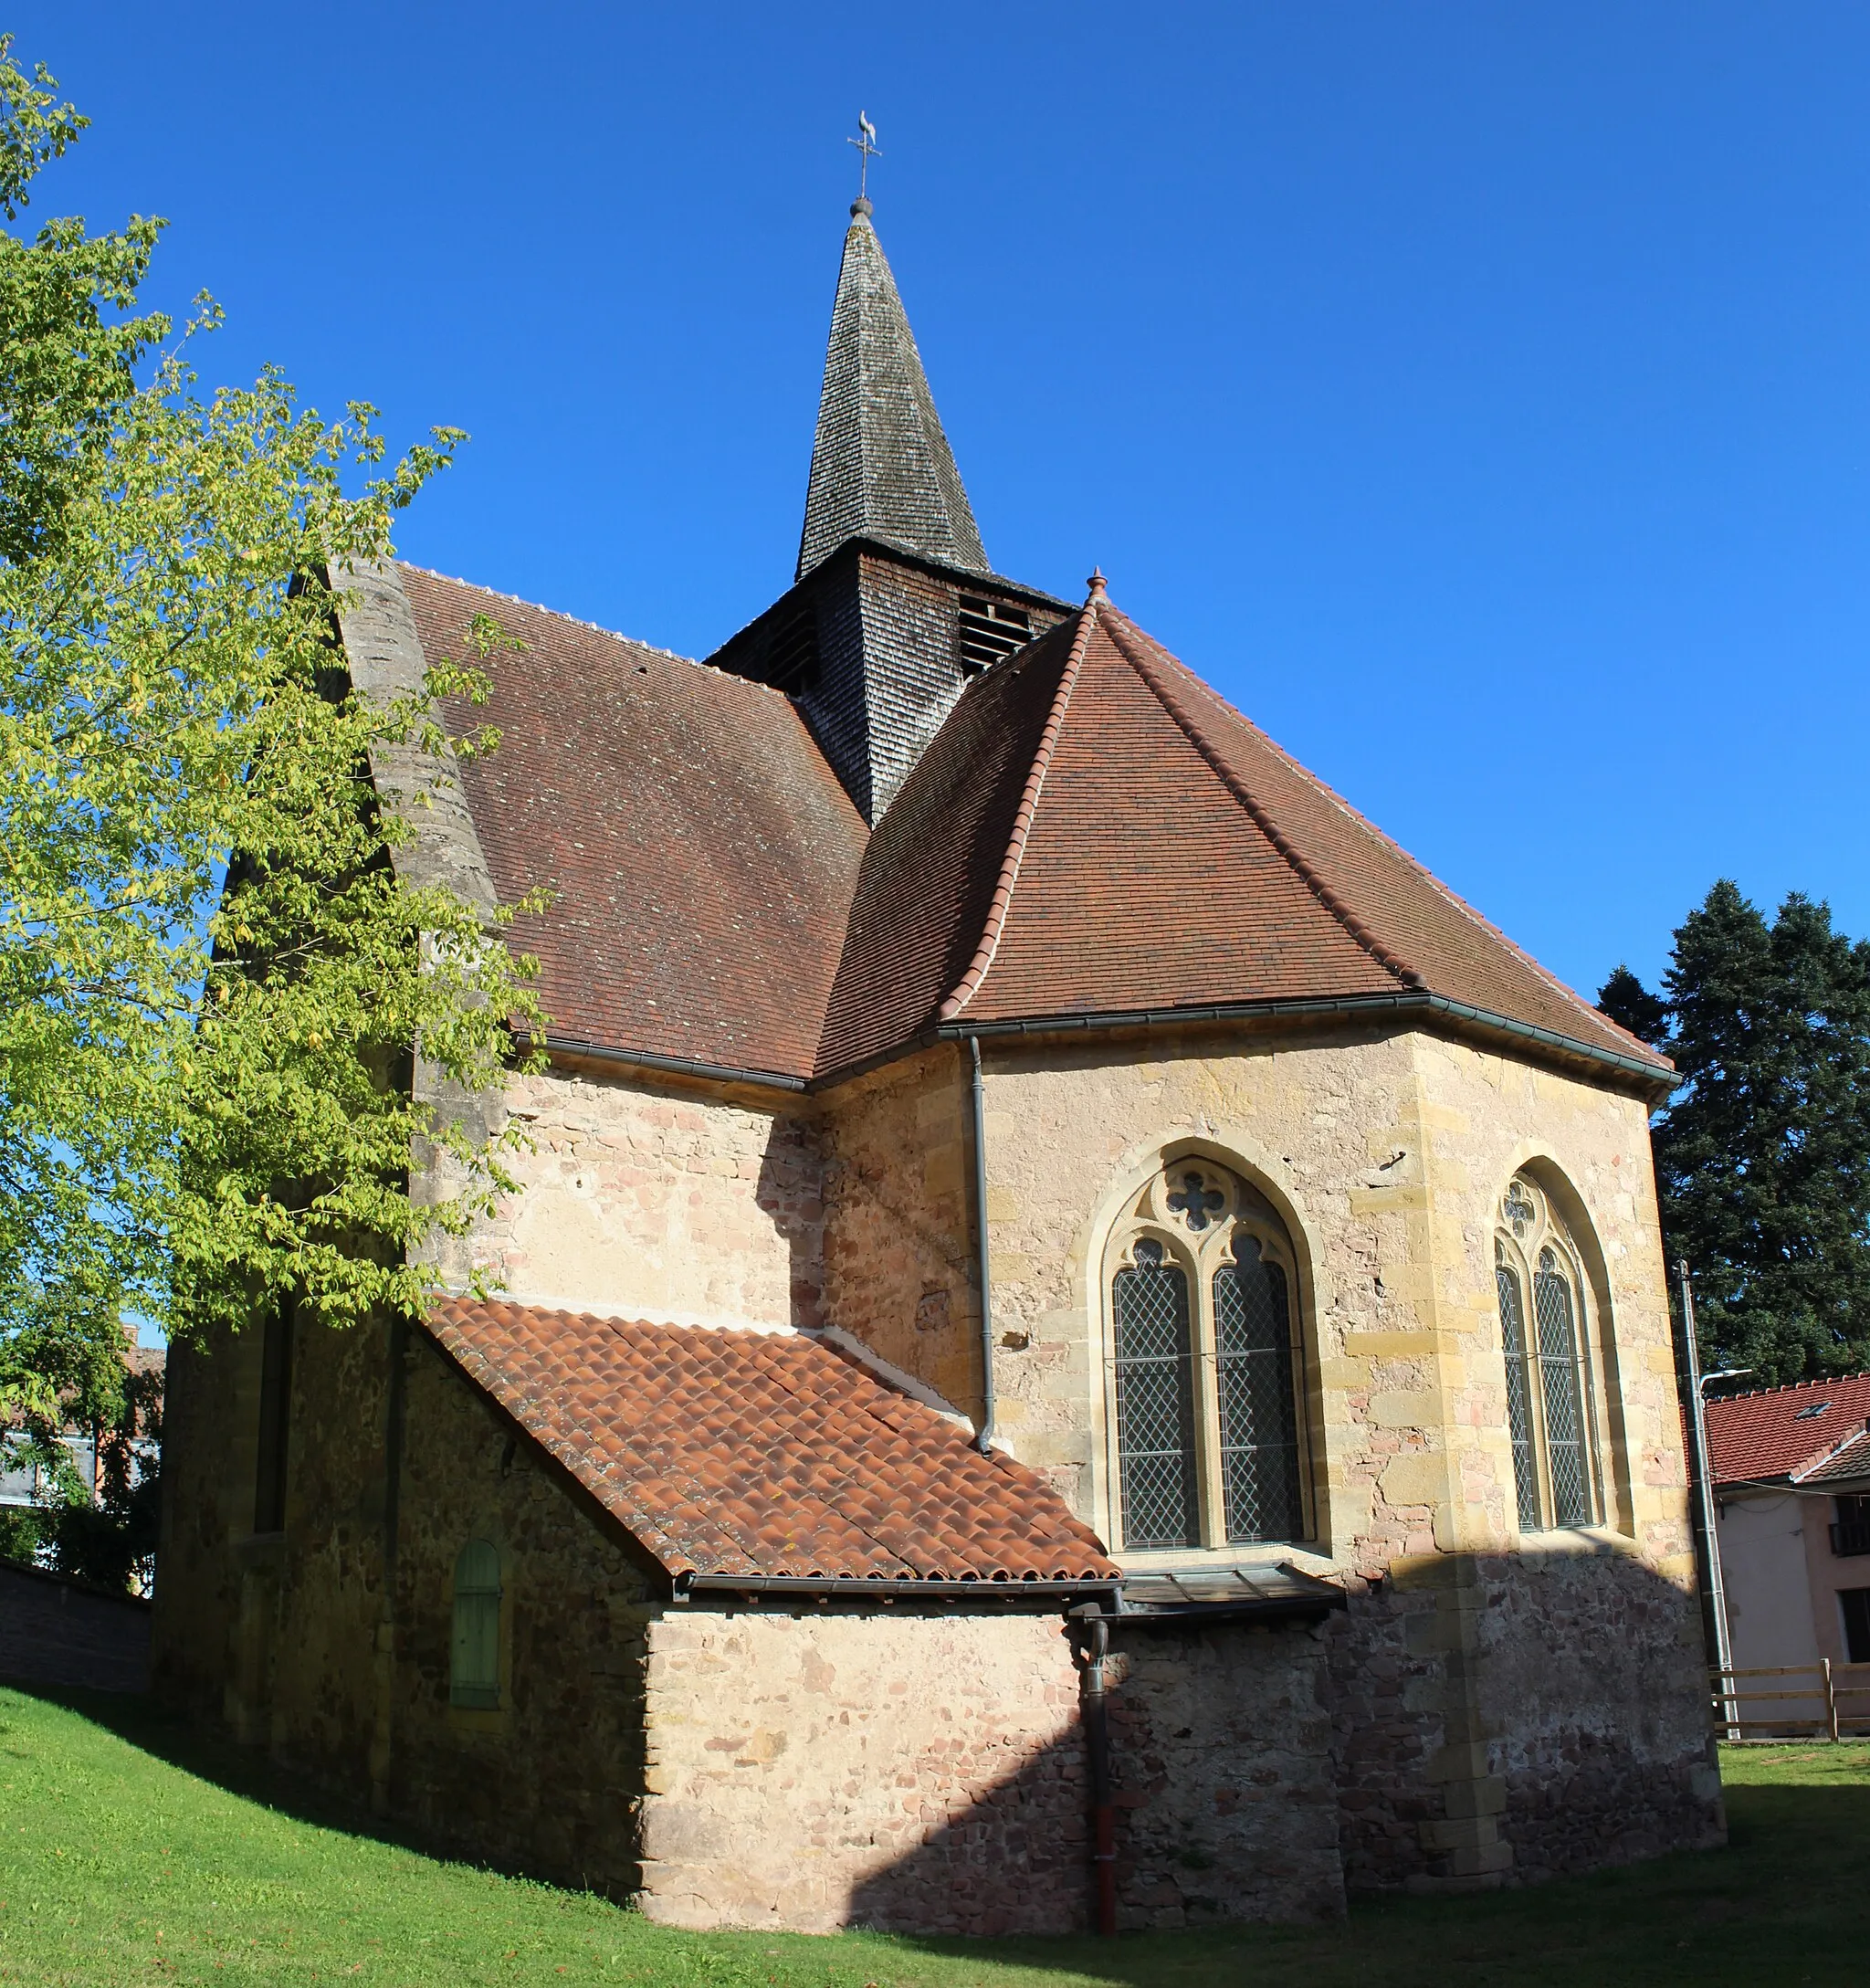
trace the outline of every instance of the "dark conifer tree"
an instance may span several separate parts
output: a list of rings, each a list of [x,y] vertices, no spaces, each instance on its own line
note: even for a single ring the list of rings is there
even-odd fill
[[[1708,1367],[1751,1367],[1761,1386],[1870,1368],[1870,945],[1833,931],[1828,907],[1792,894],[1771,923],[1725,878],[1676,931],[1673,958],[1658,997],[1620,965],[1599,993],[1602,1011],[1674,1058],[1684,1086],[1653,1122],[1663,1225],[1671,1261],[1685,1257],[1693,1267],[1702,1359]]]

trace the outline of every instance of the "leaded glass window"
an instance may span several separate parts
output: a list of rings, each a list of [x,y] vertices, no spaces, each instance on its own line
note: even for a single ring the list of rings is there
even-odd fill
[[[1571,1288],[1553,1248],[1542,1250],[1534,1285],[1554,1523],[1560,1526],[1586,1524],[1591,1519],[1591,1505],[1585,1461],[1583,1421],[1580,1381],[1580,1352],[1575,1326]]]
[[[1161,1244],[1143,1238],[1135,1245],[1133,1262],[1118,1270],[1113,1280],[1117,1413],[1124,1537],[1136,1546],[1150,1549],[1199,1544],[1192,1391],[1192,1359],[1188,1281],[1183,1267],[1167,1258]]]
[[[455,1569],[450,1675],[450,1702],[457,1707],[491,1709],[499,1705],[499,1636],[501,1590],[499,1556],[495,1547],[483,1540],[468,1541],[457,1557]]]
[[[1276,1262],[1262,1261],[1253,1239],[1243,1233],[1237,1246],[1238,1261],[1222,1266],[1213,1275],[1225,1536],[1229,1542],[1294,1538],[1299,1531],[1297,1438],[1286,1271]]]
[[[1505,1259],[1504,1246],[1497,1246],[1497,1281],[1507,1380],[1507,1398],[1519,1526],[1524,1530],[1538,1530],[1541,1523],[1539,1477],[1534,1450],[1533,1420],[1529,1392],[1523,1295],[1518,1270]]]
[[[1126,1551],[1218,1550],[1229,1545],[1303,1538],[1307,1532],[1298,1387],[1303,1373],[1297,1344],[1296,1263],[1284,1224],[1265,1196],[1230,1171],[1201,1158],[1171,1162],[1134,1199],[1112,1238],[1109,1258],[1109,1402],[1115,1486],[1113,1528]]]
[[[1592,1392],[1582,1273],[1576,1246],[1544,1191],[1523,1176],[1515,1179],[1503,1198],[1495,1246],[1497,1286],[1518,1519],[1522,1532],[1596,1523],[1602,1509],[1592,1433]]]

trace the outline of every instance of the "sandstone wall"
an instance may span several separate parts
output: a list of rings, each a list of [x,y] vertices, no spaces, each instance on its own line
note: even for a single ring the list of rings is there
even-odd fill
[[[972,1226],[971,1104],[967,1075],[955,1047],[946,1045],[840,1088],[829,1103],[824,1121],[825,1321],[851,1331],[886,1359],[963,1412],[978,1417],[981,1405],[978,1291]]]
[[[253,1541],[260,1372],[260,1332],[257,1328],[236,1336],[221,1332],[201,1346],[176,1341],[169,1347],[162,1469],[162,1516],[151,1631],[151,1688],[171,1702],[239,1727],[246,1714],[236,1697],[241,1671],[269,1661],[263,1633],[268,1616],[242,1606],[244,1594],[269,1574],[273,1548]],[[243,1617],[247,1624],[246,1650],[241,1649]]]
[[[670,1322],[812,1326],[819,1322],[822,1289],[822,1173],[811,1111],[776,1111],[755,1093],[709,1092],[696,1085],[633,1080],[558,1068],[511,1080],[506,1102],[532,1144],[506,1162],[523,1190],[441,1259],[450,1283],[464,1285],[470,1264],[492,1272],[513,1300]]]
[[[417,1827],[437,1848],[623,1896],[636,1888],[646,1576],[625,1541],[574,1485],[469,1383],[425,1335],[360,1328],[296,1335],[285,1530],[267,1539],[251,1535],[257,1333],[181,1361],[183,1420],[170,1425],[164,1480],[166,1527],[157,1592],[153,1657],[157,1687],[321,1783]],[[502,1563],[502,1702],[498,1709],[458,1709],[448,1703],[454,1560],[470,1538],[495,1544]],[[392,1402],[393,1344],[404,1346],[401,1407]]]
[[[1245,1172],[1284,1214],[1297,1256],[1307,1346],[1304,1399],[1313,1520],[1300,1563],[1348,1579],[1360,1604],[1331,1632],[1347,1863],[1354,1883],[1473,1883],[1566,1864],[1579,1841],[1618,1839],[1629,1807],[1662,1818],[1644,1840],[1704,1841],[1720,1824],[1707,1794],[1689,1536],[1645,1110],[1639,1099],[1421,1034],[1231,1039],[1196,1033],[1071,1049],[989,1047],[989,1218],[1002,1431],[1108,1539],[1113,1537],[1100,1262],[1111,1219],[1166,1154],[1203,1153]],[[1497,1199],[1519,1167],[1539,1176],[1583,1246],[1592,1278],[1592,1385],[1605,1524],[1518,1539],[1491,1251]],[[1585,1759],[1639,1701],[1650,1709],[1626,1734],[1614,1772],[1548,1775],[1569,1791],[1565,1821],[1531,1793],[1547,1763]],[[1519,1683],[1560,1633],[1593,1661],[1548,1663],[1538,1712],[1517,1709]]]
[[[1063,1931],[1084,1924],[1088,1880],[1085,1780],[1073,1664],[1059,1617],[727,1615],[669,1613],[651,1629],[647,1678],[650,1793],[644,1818],[644,1910],[661,1921],[686,1926],[767,1925],[825,1930],[848,1923],[945,1932]]]
[[[381,1807],[416,1825],[429,1840],[473,1857],[617,1896],[632,1894],[637,1882],[636,1825],[642,1785],[643,1667],[651,1579],[636,1551],[575,1485],[465,1380],[433,1343],[418,1336],[411,1351],[396,1564],[394,1645],[378,1668],[383,1702],[372,1765]],[[462,1545],[476,1538],[496,1546],[501,1563],[501,1705],[496,1710],[461,1709],[448,1703],[454,1565]]]

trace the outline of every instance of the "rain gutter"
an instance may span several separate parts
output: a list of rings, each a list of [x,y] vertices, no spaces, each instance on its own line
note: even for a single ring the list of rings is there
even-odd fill
[[[887,1050],[809,1078],[614,1047],[548,1033],[541,1039],[550,1053],[578,1057],[610,1067],[675,1074],[796,1094],[822,1093],[942,1041],[1018,1036],[1044,1036],[1287,1019],[1404,1020],[1435,1016],[1611,1070],[1643,1086],[1660,1099],[1685,1081],[1678,1074],[1655,1064],[1439,994],[1415,991],[1381,994],[1058,1014],[1000,1021],[972,1020],[932,1026]]]
[[[1121,1576],[1076,1579],[1023,1579],[875,1578],[857,1576],[772,1576],[685,1572],[673,1577],[674,1600],[685,1604],[704,1594],[740,1594],[751,1597],[785,1597],[861,1602],[911,1601],[1031,1603],[1077,1604],[1107,1596],[1114,1612],[1119,1602]]]

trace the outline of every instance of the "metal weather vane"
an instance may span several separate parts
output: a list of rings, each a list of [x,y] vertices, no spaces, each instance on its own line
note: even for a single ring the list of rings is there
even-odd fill
[[[867,113],[860,110],[858,121],[860,136],[846,140],[861,153],[859,199],[867,199],[867,165],[871,156],[880,156],[880,149],[877,144],[877,131]]]

